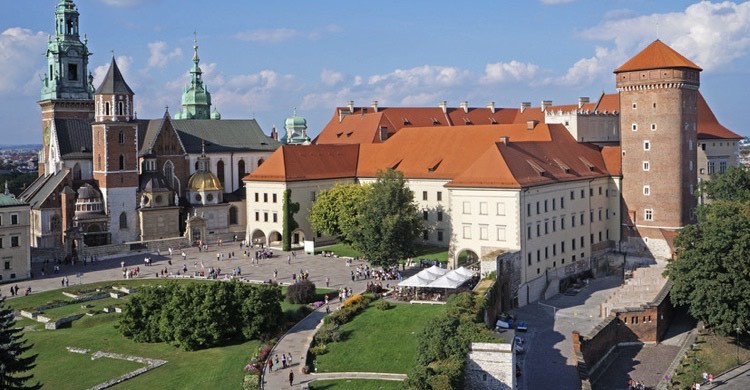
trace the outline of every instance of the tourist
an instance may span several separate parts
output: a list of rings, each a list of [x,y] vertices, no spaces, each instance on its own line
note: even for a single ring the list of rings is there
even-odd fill
[[[289,385],[292,386],[293,384],[294,376],[293,371],[290,371],[289,374]]]
[[[288,354],[287,363],[290,368],[292,365],[292,355],[290,351]]]
[[[268,367],[270,373],[273,369],[273,362],[271,358],[269,356],[268,363]]]
[[[282,368],[287,368],[287,359],[285,354],[283,352],[282,354],[281,360],[282,362]]]

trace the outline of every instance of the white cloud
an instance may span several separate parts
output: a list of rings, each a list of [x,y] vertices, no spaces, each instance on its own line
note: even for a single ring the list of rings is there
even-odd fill
[[[333,86],[343,81],[346,76],[342,73],[326,69],[321,71],[320,79],[322,83],[327,86]]]
[[[239,32],[234,35],[237,39],[245,41],[271,43],[276,43],[292,39],[301,35],[297,30],[285,28],[279,28],[277,29],[259,29],[243,32]]]
[[[596,47],[594,56],[589,58],[585,58],[578,61],[569,69],[566,74],[554,82],[558,84],[569,86],[573,86],[592,82],[605,74],[609,75],[622,61],[619,60],[622,56],[615,55],[611,50],[601,47]]]
[[[539,69],[538,65],[524,63],[514,60],[506,63],[500,62],[486,65],[484,77],[482,77],[482,81],[492,83],[496,82],[515,81],[529,80],[535,77]]]
[[[9,93],[17,93],[20,89],[26,94],[31,94],[34,90],[38,93],[41,86],[40,77],[44,70],[38,71],[34,69],[38,63],[39,53],[43,53],[47,40],[47,35],[42,32],[32,32],[31,30],[17,27],[11,27],[0,33],[0,66],[3,70],[0,74],[0,94]]]
[[[157,41],[148,44],[150,54],[148,62],[148,67],[164,68],[171,59],[182,57],[182,52],[181,48],[176,48],[168,52],[167,44],[163,41]]]
[[[540,0],[541,3],[545,5],[556,5],[570,3],[576,0]]]
[[[379,75],[370,76],[368,80],[368,84],[383,88],[396,87],[402,88],[406,87],[410,88],[416,86],[439,87],[456,86],[467,79],[468,72],[455,67],[451,67],[425,65],[408,69],[397,69],[391,73]]]
[[[145,1],[143,0],[101,0],[102,3],[112,6],[123,7],[127,7],[139,4]]]
[[[608,54],[618,56],[620,60],[625,60],[636,53],[657,37],[707,71],[718,69],[745,55],[750,48],[750,2],[736,3],[728,1],[717,3],[703,1],[689,6],[682,12],[649,15],[615,20],[607,20],[584,32],[583,36],[591,39],[613,41],[616,47]]]

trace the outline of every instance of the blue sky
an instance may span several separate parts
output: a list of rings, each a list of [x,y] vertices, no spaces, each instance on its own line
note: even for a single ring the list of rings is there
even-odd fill
[[[171,113],[176,113],[191,64],[193,32],[197,30],[201,67],[215,106],[225,119],[255,118],[268,134],[274,124],[280,129],[294,108],[307,119],[310,135],[316,135],[332,116],[335,108],[353,99],[356,105],[367,106],[376,99],[380,106],[435,106],[444,99],[453,107],[465,100],[472,106],[483,106],[490,100],[503,107],[517,107],[521,101],[575,103],[580,95],[595,99],[603,92],[615,92],[613,70],[657,37],[703,67],[701,91],[723,124],[741,135],[749,135],[747,101],[750,89],[750,2],[721,2],[621,0],[427,1],[297,1],[77,0],[81,33],[87,33],[91,68],[97,86],[113,53],[135,95],[138,118],[157,118],[168,105]],[[54,29],[54,10],[58,0],[4,1],[0,30],[0,103],[2,143],[39,143],[41,138],[39,99],[47,37]]]

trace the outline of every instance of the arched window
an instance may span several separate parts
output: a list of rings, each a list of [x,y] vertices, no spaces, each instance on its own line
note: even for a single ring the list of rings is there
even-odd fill
[[[229,223],[230,225],[234,225],[238,224],[238,211],[237,207],[233,206],[232,205],[229,209]]]
[[[118,135],[118,140],[119,144],[124,144],[124,135],[123,131],[120,131]]]
[[[124,103],[121,101],[120,100],[117,104],[117,115],[124,115]]]
[[[128,223],[127,216],[125,212],[122,212],[119,217],[119,228],[122,229],[127,229],[128,227]]]
[[[240,160],[238,163],[238,183],[242,183],[242,180],[246,174],[245,169],[245,164],[244,160]]]
[[[224,170],[225,166],[223,161],[220,159],[217,163],[217,177],[224,188],[227,189],[227,185],[225,183],[225,179]]]
[[[197,160],[194,165],[194,171],[198,171],[199,165]]]
[[[168,185],[171,187],[169,188],[175,189],[174,170],[174,164],[170,161],[172,160],[169,160],[164,163],[163,173]]]
[[[119,170],[124,170],[124,157],[125,156],[121,155],[119,157]]]
[[[105,102],[105,111],[104,115],[109,116],[110,114],[110,104],[109,102]]]
[[[72,171],[73,176],[73,180],[81,180],[81,169],[79,164],[77,163],[76,163],[73,168]]]

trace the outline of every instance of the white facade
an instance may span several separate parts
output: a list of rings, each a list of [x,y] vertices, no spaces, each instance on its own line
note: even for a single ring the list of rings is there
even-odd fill
[[[136,209],[138,208],[137,199],[137,188],[123,187],[125,188],[102,188],[102,194],[104,203],[106,204],[109,228],[111,235],[111,244],[117,244],[139,240],[138,233],[139,222],[137,219]],[[126,223],[122,225],[120,217],[123,213],[126,217]]]
[[[6,195],[0,194],[0,282],[29,278],[31,270],[30,243],[30,206],[14,199]]]

